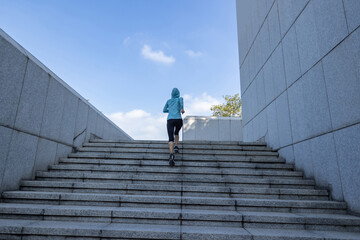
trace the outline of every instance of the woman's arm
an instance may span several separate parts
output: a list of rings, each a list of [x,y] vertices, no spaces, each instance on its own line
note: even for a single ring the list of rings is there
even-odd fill
[[[181,98],[183,97],[179,98],[180,102],[181,113],[183,113],[181,114],[185,113],[184,109],[183,98]]]
[[[167,101],[163,109],[163,113],[168,113],[169,112],[168,105],[168,101]]]

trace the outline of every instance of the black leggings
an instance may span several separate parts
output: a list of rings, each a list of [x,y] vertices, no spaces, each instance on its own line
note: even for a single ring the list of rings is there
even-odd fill
[[[179,132],[183,124],[183,123],[182,119],[168,119],[167,122],[167,130],[169,138],[169,142],[174,142],[174,134],[177,135],[179,135]]]

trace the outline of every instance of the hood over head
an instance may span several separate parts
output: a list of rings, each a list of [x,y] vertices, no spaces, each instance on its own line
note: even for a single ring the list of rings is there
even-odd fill
[[[173,88],[171,95],[172,98],[179,98],[180,96],[180,92],[177,88]]]

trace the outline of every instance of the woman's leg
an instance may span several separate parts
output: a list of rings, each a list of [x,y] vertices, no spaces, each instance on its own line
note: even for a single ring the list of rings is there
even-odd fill
[[[179,140],[179,132],[183,124],[183,123],[182,119],[176,119],[175,126],[175,146],[178,146]]]
[[[179,140],[179,135],[175,135],[175,146],[178,146]]]
[[[169,148],[169,153],[172,154],[173,154],[174,142],[174,123],[173,119],[169,119],[167,122],[167,129],[169,140],[168,146]]]
[[[173,154],[174,144],[174,142],[169,142],[168,145],[169,149],[169,153],[172,154]]]

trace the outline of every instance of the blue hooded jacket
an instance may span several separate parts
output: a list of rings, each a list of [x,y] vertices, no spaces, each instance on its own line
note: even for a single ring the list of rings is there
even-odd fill
[[[182,119],[181,114],[181,109],[184,109],[183,104],[183,99],[184,98],[180,97],[180,93],[178,89],[177,88],[173,88],[171,95],[171,99],[168,100],[165,105],[163,109],[164,114],[165,113],[169,113],[167,119]]]

